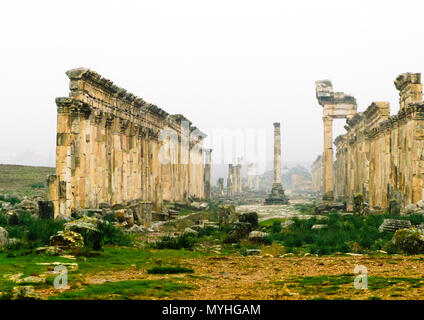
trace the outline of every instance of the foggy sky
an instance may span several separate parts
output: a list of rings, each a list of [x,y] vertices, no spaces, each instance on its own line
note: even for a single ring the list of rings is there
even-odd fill
[[[56,113],[55,97],[68,96],[68,79],[64,71],[78,67],[87,67],[112,80],[116,84],[171,113],[182,113],[204,132],[214,128],[265,128],[272,134],[272,122],[281,122],[283,161],[312,161],[323,151],[322,110],[315,99],[315,80],[330,79],[336,91],[342,91],[355,95],[361,112],[374,101],[390,101],[392,114],[398,111],[398,95],[392,81],[402,72],[424,72],[423,12],[424,4],[420,1],[230,1],[173,0],[165,1],[24,1],[4,2],[0,3],[0,105],[0,163],[55,166]],[[333,138],[343,132],[344,120],[336,120]],[[272,137],[266,144],[272,149]]]

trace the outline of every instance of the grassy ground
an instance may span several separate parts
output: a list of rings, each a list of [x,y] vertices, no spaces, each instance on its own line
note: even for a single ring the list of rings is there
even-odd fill
[[[55,168],[43,167],[22,166],[16,165],[0,165],[0,194],[17,195],[21,197],[26,196],[30,197],[37,196],[43,196],[45,193],[45,189],[46,179],[48,175],[54,174]]]
[[[0,254],[0,291],[7,292],[15,285],[8,277],[21,272],[21,277],[33,275],[47,275],[47,283],[34,285],[38,293],[48,299],[305,299],[422,299],[424,292],[424,256],[380,255],[346,256],[342,255],[318,257],[290,256],[277,258],[268,255],[244,257],[236,253],[226,254],[204,253],[186,250],[157,250],[151,249],[141,250],[133,248],[107,246],[101,255],[97,256],[81,258],[39,256],[35,255],[8,258],[4,253]],[[78,263],[78,269],[69,268],[69,290],[58,291],[53,288],[53,280],[55,276],[47,265],[38,265],[42,262]],[[368,289],[354,289],[354,269],[356,265],[364,265],[368,271]],[[270,252],[270,247],[266,247],[263,252]],[[157,273],[148,270],[163,270]]]
[[[191,274],[193,271],[185,260],[205,257],[209,254],[185,250],[158,250],[150,249],[142,250],[126,247],[106,246],[103,252],[90,257],[71,257],[66,256],[60,257],[44,256],[33,254],[11,258],[6,252],[0,253],[0,291],[7,295],[16,284],[12,281],[13,275],[19,274],[21,279],[30,276],[41,276],[47,279],[46,283],[33,285],[44,298],[55,299],[105,299],[158,298],[173,297],[177,291],[193,289],[194,285],[181,281],[180,274]],[[54,289],[53,280],[57,275],[52,272],[53,264],[49,266],[48,263],[59,262],[64,265],[77,263],[77,267],[70,265],[68,271],[68,280],[69,290],[61,292]],[[150,270],[162,271],[151,275]]]

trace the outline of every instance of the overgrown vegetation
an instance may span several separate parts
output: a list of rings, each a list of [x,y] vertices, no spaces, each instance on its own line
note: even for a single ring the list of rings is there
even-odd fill
[[[188,249],[192,250],[197,240],[195,235],[188,234],[184,234],[176,237],[171,237],[167,236],[163,237],[162,238],[161,240],[154,244],[154,247],[158,249]]]
[[[5,214],[0,214],[0,226],[4,227],[8,231],[9,237],[27,241],[27,247],[32,247],[32,248],[49,244],[50,238],[53,235],[63,228],[65,221],[61,220],[39,219],[26,212],[21,212],[17,218],[17,221],[13,219],[9,219]]]
[[[0,201],[8,202],[9,203],[13,205],[18,204],[16,203],[20,203],[20,199],[17,197],[13,196],[7,197],[3,195],[0,195]]]
[[[194,270],[190,268],[180,267],[155,267],[150,269],[146,272],[149,274],[170,274],[189,273],[194,273]]]
[[[99,228],[103,235],[103,243],[106,244],[111,244],[123,246],[129,246],[132,244],[132,240],[131,236],[122,231],[120,228],[118,228],[112,223],[108,221],[103,221],[105,222],[100,223]]]
[[[321,255],[330,254],[338,252],[346,253],[351,252],[363,253],[368,251],[383,250],[394,251],[389,242],[394,235],[390,233],[379,233],[378,228],[385,218],[391,218],[387,215],[370,215],[364,217],[349,215],[330,214],[326,223],[327,227],[322,229],[312,229],[312,225],[325,223],[319,221],[314,217],[307,220],[293,219],[294,223],[282,231],[280,221],[274,221],[273,225],[267,226],[267,230],[270,234],[268,238],[268,243],[276,241],[282,244],[287,248],[289,252],[308,252]],[[419,214],[413,214],[402,218],[410,220],[412,224],[419,224],[424,222],[424,216]]]

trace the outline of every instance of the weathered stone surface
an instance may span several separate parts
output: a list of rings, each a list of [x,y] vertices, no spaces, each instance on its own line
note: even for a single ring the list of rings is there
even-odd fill
[[[140,225],[133,225],[133,226],[126,230],[124,231],[126,232],[136,234],[144,234],[148,232],[146,228]]]
[[[247,256],[260,255],[261,251],[260,249],[247,249],[246,252]]]
[[[60,231],[55,235],[53,235],[50,239],[50,246],[56,246],[64,250],[79,250],[83,248],[84,246],[84,239],[82,235],[78,233],[71,231]]]
[[[402,229],[411,228],[412,226],[411,222],[408,220],[385,219],[384,219],[383,223],[381,224],[379,228],[379,232],[394,232],[400,229]]]
[[[54,206],[52,201],[49,201],[42,200],[38,201],[38,207],[39,209],[38,214],[40,219],[54,219]]]
[[[110,204],[106,202],[103,202],[99,204],[99,209],[110,209],[111,207],[111,205]]]
[[[395,232],[393,239],[394,245],[405,253],[410,254],[417,254],[424,253],[424,235],[418,230],[414,228],[408,229],[400,229]]]
[[[17,286],[12,289],[12,295],[11,299],[14,300],[41,300],[41,296],[35,292],[35,290],[33,286]]]
[[[316,224],[312,226],[311,229],[319,229],[317,230],[321,229],[328,228],[328,225],[322,224]]]
[[[323,203],[316,206],[314,210],[315,212],[315,214],[327,214],[331,212],[332,211],[345,211],[345,205],[342,203],[333,202],[329,203]]]
[[[252,229],[251,223],[247,223],[238,222],[234,223],[233,228],[228,234],[224,241],[226,243],[235,243],[239,241],[244,238],[247,238]]]
[[[218,207],[219,223],[222,224],[230,224],[238,220],[238,214],[237,214],[234,206],[232,205],[221,205]]]
[[[76,208],[105,208],[105,204],[111,204],[114,210],[125,209],[113,206],[133,200],[151,200],[155,211],[162,211],[164,202],[188,201],[190,197],[205,198],[205,172],[203,152],[203,141],[206,135],[181,114],[172,115],[160,108],[118,87],[95,72],[86,68],[80,68],[67,71],[70,82],[70,92],[68,97],[56,98],[57,112],[56,174],[48,178],[49,200],[53,201],[55,216],[62,214],[69,216]],[[170,148],[162,154],[163,134],[174,133],[177,139],[170,139]]]
[[[265,205],[284,204],[288,204],[289,200],[285,194],[281,182],[281,144],[280,127],[280,123],[274,123],[274,157],[273,170],[274,178],[271,192],[269,196],[265,200]]]
[[[30,212],[32,214],[37,214],[39,210],[38,204],[37,201],[28,199],[24,199],[19,203],[14,206],[14,209],[17,210],[21,210]]]
[[[93,217],[85,216],[77,220],[69,222],[64,225],[64,231],[72,231],[82,235],[84,240],[84,244],[92,249],[96,250],[100,250],[102,246],[103,237],[103,233],[98,229],[99,220]]]
[[[269,234],[265,232],[257,231],[252,231],[251,233],[250,231],[249,237],[248,237],[250,241],[261,243],[264,243],[266,238]]]
[[[366,214],[366,206],[365,206],[363,194],[359,193],[355,193],[353,197],[353,212],[354,214],[362,216]]]
[[[46,281],[46,279],[41,277],[35,276],[29,276],[27,277],[21,278],[16,281],[17,284],[18,283],[24,284],[22,283],[29,284],[36,284],[45,283]]]
[[[292,221],[294,220],[288,220],[281,223],[281,228],[283,229],[287,229],[296,222]]]
[[[189,234],[197,235],[198,233],[198,232],[189,227],[188,227],[184,229],[184,233]]]
[[[389,205],[388,210],[389,215],[394,217],[399,216],[400,216],[400,203],[395,199],[393,199],[389,201]]]
[[[36,248],[36,253],[39,254],[45,254],[55,256],[61,255],[65,252],[59,247],[55,246],[46,246],[44,247],[40,247]]]
[[[249,212],[247,213],[243,213],[238,216],[239,222],[246,222],[251,224],[253,230],[259,227],[258,216],[259,215],[255,212]]]
[[[414,213],[418,211],[418,207],[414,204],[410,204],[404,207],[406,208],[404,210],[406,214],[409,214]]]
[[[6,247],[9,243],[9,239],[7,230],[5,228],[1,227],[0,228],[0,248],[2,247]]]
[[[403,208],[409,204],[414,204],[423,199],[424,181],[423,171],[424,165],[424,158],[422,154],[424,147],[424,116],[424,105],[422,93],[421,75],[417,73],[406,73],[400,75],[395,81],[396,87],[399,91],[399,102],[400,108],[397,114],[390,116],[390,106],[388,102],[374,102],[363,112],[354,113],[347,119],[346,133],[336,138],[334,142],[336,146],[336,160],[334,164],[334,177],[335,197],[347,198],[356,193],[364,194],[364,201],[368,203],[371,211],[384,212],[389,206],[392,216],[399,215],[397,207]],[[332,159],[332,138],[325,147],[329,155],[327,159]],[[328,171],[331,175],[333,171],[333,161],[328,160]],[[329,183],[330,190],[333,184]],[[324,106],[329,105],[324,101]]]

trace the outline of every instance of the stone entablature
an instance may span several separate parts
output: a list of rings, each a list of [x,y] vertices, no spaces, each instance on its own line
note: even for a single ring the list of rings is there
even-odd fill
[[[86,68],[78,68],[67,72],[70,82],[70,90],[69,97],[61,97],[56,99],[58,115],[57,124],[56,175],[49,178],[50,200],[54,202],[55,214],[71,215],[72,210],[83,208],[97,208],[99,203],[117,204],[132,200],[153,201],[154,210],[160,210],[163,200],[174,201],[185,201],[191,196],[204,198],[204,159],[202,142],[206,135],[195,127],[182,115],[172,115],[117,86],[111,81]]]
[[[335,140],[336,151],[335,172],[335,196],[339,198],[350,199],[354,193],[363,193],[371,208],[377,210],[387,208],[390,200],[400,201],[403,206],[417,202],[424,198],[424,102],[416,100],[422,98],[422,86],[420,82],[421,75],[407,73],[399,76],[395,82],[396,87],[400,92],[400,109],[397,115],[390,116],[389,102],[373,102],[363,113],[359,113],[347,121],[346,134]]]

